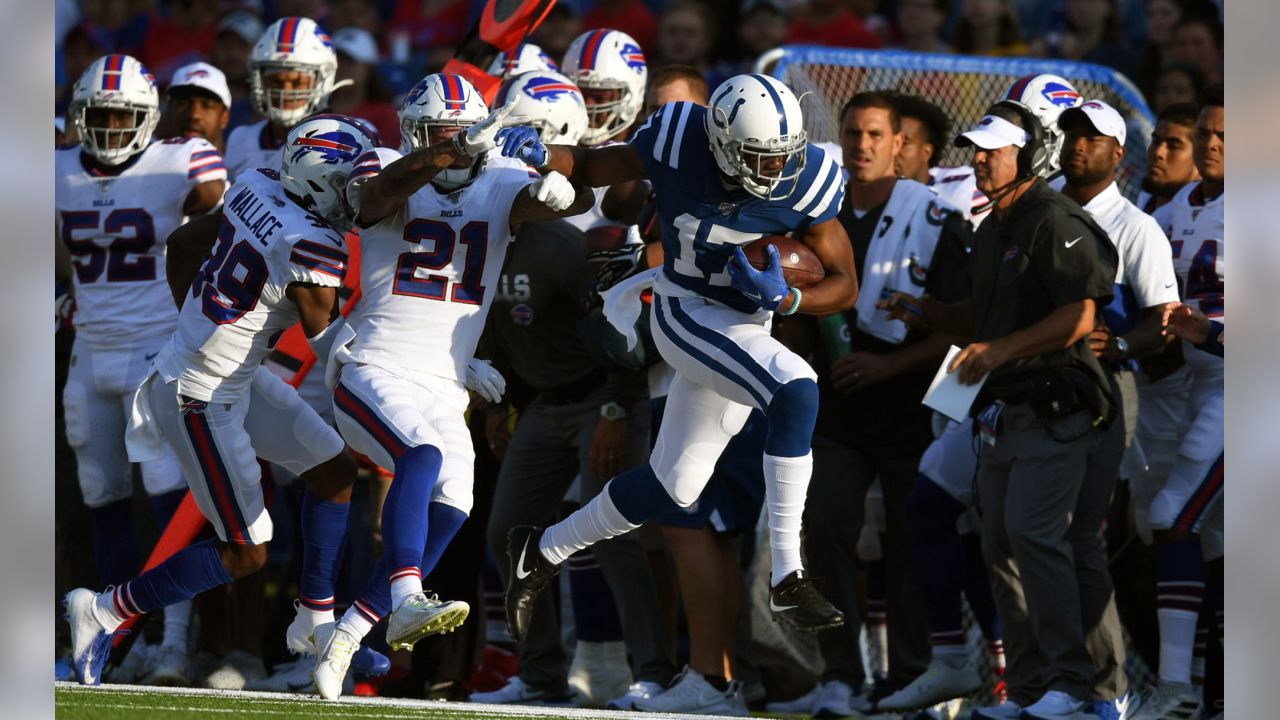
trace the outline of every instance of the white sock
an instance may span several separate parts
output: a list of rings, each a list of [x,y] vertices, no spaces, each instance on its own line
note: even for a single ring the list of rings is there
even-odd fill
[[[807,489],[812,471],[812,453],[797,457],[778,457],[765,454],[763,464],[772,556],[771,585],[776,586],[792,572],[803,569],[800,534]]]
[[[354,605],[348,608],[337,624],[336,629],[340,629],[344,630],[362,640],[373,628],[373,624],[358,611]]]
[[[185,651],[188,643],[188,632],[192,603],[189,599],[167,606],[164,610],[164,628],[162,646]]]
[[[887,635],[887,623],[880,623],[867,626],[868,640],[871,650],[870,655],[874,665],[873,672],[881,677],[887,677],[889,672],[888,644]]]
[[[571,555],[596,543],[625,533],[640,526],[631,523],[622,515],[609,496],[609,487],[607,483],[605,488],[588,503],[563,520],[547,528],[542,536],[539,546],[544,557],[553,564],[560,565]]]
[[[114,632],[130,615],[124,614],[117,609],[117,595],[125,592],[126,585],[122,585],[115,588],[111,588],[97,595],[95,616],[108,632]]]
[[[392,609],[398,609],[405,600],[412,595],[422,593],[423,589],[420,572],[417,568],[408,567],[397,570],[390,575],[391,585]]]
[[[1189,684],[1191,680],[1191,674],[1198,614],[1190,611],[1168,608],[1159,608],[1158,616],[1160,639],[1159,676],[1162,681]]]

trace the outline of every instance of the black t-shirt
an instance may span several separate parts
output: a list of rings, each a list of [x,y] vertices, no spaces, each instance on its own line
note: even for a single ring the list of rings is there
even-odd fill
[[[1091,298],[1096,301],[1099,312],[1112,298],[1118,261],[1116,248],[1106,234],[1076,202],[1053,190],[1039,178],[1002,218],[992,212],[975,233],[971,263],[973,287],[973,341],[993,341],[1039,322],[1059,307]],[[1010,385],[1034,378],[1045,369],[1072,365],[1093,372],[1105,388],[1107,381],[1085,338],[1070,348],[1011,362],[993,371],[987,386]]]
[[[887,381],[848,394],[835,390],[830,383],[830,367],[836,358],[828,357],[825,347],[820,345],[815,353],[814,364],[819,376],[820,405],[816,434],[857,445],[871,444],[880,445],[927,444],[931,438],[930,411],[920,403],[936,369],[930,368],[900,374]],[[917,295],[927,293],[945,302],[957,302],[968,296],[967,245],[972,241],[968,224],[958,212],[946,215],[934,254],[927,267],[925,286],[906,290]],[[838,217],[851,241],[856,272],[861,285],[868,248],[876,234],[881,232],[882,215],[887,203],[868,210],[862,217],[856,217],[847,195]],[[910,332],[903,343],[896,345],[860,331],[857,326],[857,310],[852,308],[844,313],[853,351],[880,354],[891,353],[920,341],[926,334]]]

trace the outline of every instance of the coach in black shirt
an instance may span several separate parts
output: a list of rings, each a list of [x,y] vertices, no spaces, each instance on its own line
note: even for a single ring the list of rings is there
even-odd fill
[[[973,285],[970,302],[947,306],[928,301],[915,305],[931,327],[969,328],[971,341],[950,364],[964,384],[987,380],[973,408],[981,441],[977,486],[983,521],[983,547],[1005,631],[1009,698],[1035,717],[1067,716],[1085,709],[1093,697],[1094,679],[1100,668],[1092,659],[1088,643],[1095,641],[1103,613],[1082,619],[1083,608],[1104,608],[1112,591],[1103,554],[1094,552],[1100,527],[1083,527],[1076,515],[1093,454],[1113,413],[1109,379],[1086,343],[1102,308],[1111,300],[1118,256],[1107,236],[1076,203],[1053,191],[1031,172],[1035,154],[1044,152],[1038,120],[1019,104],[1004,102],[993,105],[978,126],[955,140],[958,147],[973,147],[978,188],[994,200],[995,209],[976,232],[970,265]]]

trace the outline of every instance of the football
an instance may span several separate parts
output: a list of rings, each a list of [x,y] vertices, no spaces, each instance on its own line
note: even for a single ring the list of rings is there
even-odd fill
[[[777,247],[785,279],[791,287],[805,289],[821,281],[825,276],[825,270],[820,260],[814,252],[800,241],[787,236],[769,236],[755,240],[743,247],[743,251],[751,265],[758,269],[764,269],[767,260],[766,247],[773,244]]]

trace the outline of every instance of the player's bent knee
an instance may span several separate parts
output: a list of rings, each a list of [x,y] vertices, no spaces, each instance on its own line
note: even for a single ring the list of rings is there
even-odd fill
[[[766,410],[769,428],[766,443],[766,454],[783,457],[799,457],[809,452],[818,410],[818,390],[816,382],[806,377],[787,382],[775,392]]]
[[[238,579],[254,574],[265,567],[268,559],[268,544],[264,542],[256,545],[228,543],[222,544],[220,556],[224,567],[229,575],[234,579]]]

